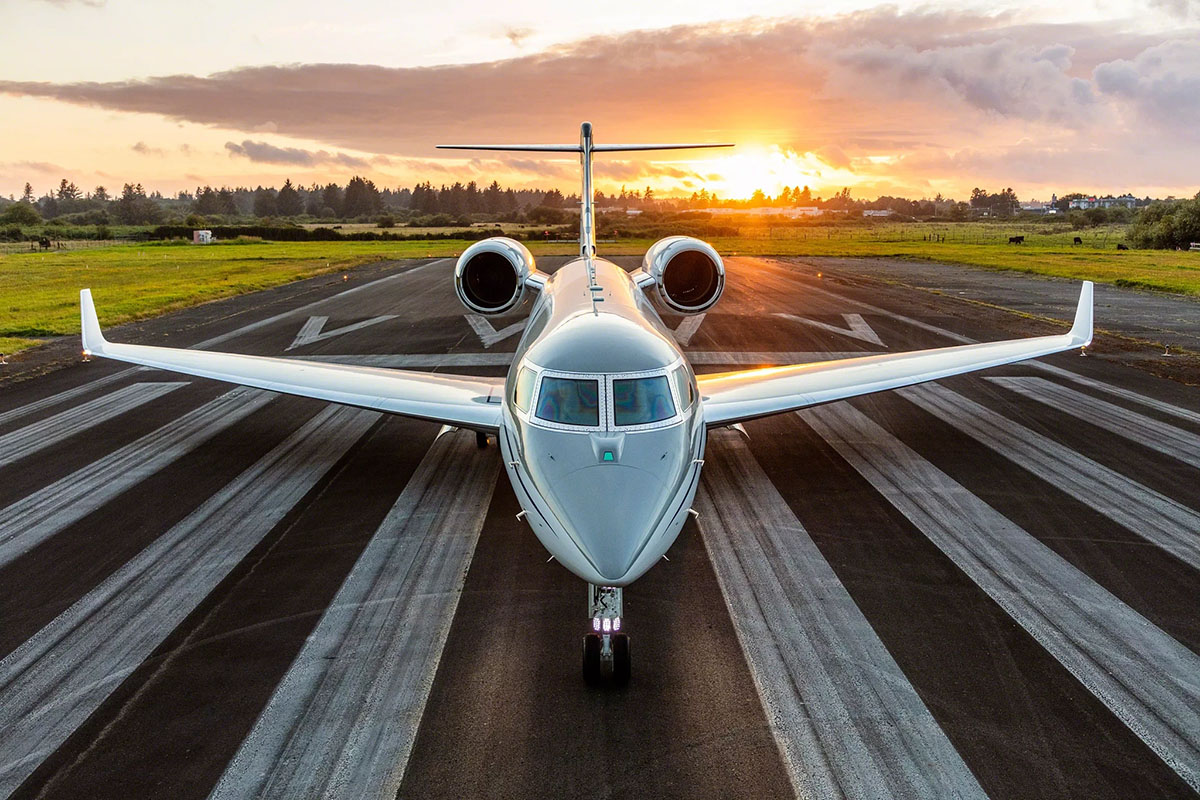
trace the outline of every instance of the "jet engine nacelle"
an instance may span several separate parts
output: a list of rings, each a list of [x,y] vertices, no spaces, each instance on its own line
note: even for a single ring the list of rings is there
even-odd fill
[[[470,310],[483,315],[497,315],[505,313],[519,305],[525,295],[527,279],[536,272],[534,257],[524,245],[508,237],[492,237],[475,243],[467,248],[457,260],[454,276],[456,292],[461,302]]]
[[[672,236],[657,241],[645,254],[641,269],[654,280],[659,296],[668,307],[679,313],[692,314],[703,312],[711,308],[721,296],[725,282],[725,272],[722,259],[711,245],[695,238],[684,236]]]

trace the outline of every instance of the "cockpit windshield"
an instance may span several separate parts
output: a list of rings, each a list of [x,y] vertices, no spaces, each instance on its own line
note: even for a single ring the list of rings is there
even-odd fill
[[[674,416],[675,408],[667,376],[650,377],[627,379],[612,379],[614,422],[616,426],[642,425],[658,422]]]
[[[542,380],[535,411],[536,417],[551,422],[562,424],[595,427],[599,425],[599,410],[598,381],[594,379],[573,379],[545,376]]]

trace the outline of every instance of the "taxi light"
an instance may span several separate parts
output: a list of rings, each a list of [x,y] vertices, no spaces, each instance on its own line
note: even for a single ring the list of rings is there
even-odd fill
[[[613,619],[613,623],[612,628],[614,632],[620,630],[621,622],[620,616]]]
[[[603,631],[606,633],[610,632],[612,628],[612,620],[608,618],[603,618]]]
[[[601,631],[601,621],[599,617],[595,617],[593,620],[593,627],[596,632]]]

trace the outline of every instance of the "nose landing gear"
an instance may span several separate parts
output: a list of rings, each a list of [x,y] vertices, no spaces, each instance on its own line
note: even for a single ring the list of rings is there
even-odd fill
[[[631,659],[629,636],[621,631],[623,607],[622,589],[618,587],[606,587],[589,584],[589,615],[593,630],[584,637],[583,662],[583,678],[590,685],[599,685],[608,679],[616,686],[626,686],[631,676]]]

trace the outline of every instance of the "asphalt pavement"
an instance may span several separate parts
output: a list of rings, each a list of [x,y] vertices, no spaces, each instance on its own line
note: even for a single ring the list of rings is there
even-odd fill
[[[924,797],[1063,798],[1196,797],[1200,774],[1200,390],[1132,367],[1120,353],[1066,354],[711,432],[696,510],[666,559],[625,592],[625,621],[633,643],[633,679],[626,689],[586,687],[579,672],[587,587],[553,561],[523,522],[494,445],[479,451],[473,433],[100,360],[80,362],[76,343],[61,341],[15,365],[0,383],[0,798]],[[901,262],[730,258],[727,295],[703,317],[663,316],[700,372],[1061,332],[1063,326],[997,308],[1069,320],[1076,283]],[[523,317],[474,318],[454,298],[450,259],[379,263],[106,331],[111,340],[501,376],[523,330]],[[1200,304],[1108,287],[1098,294],[1097,327],[1182,344],[1193,337]]]

